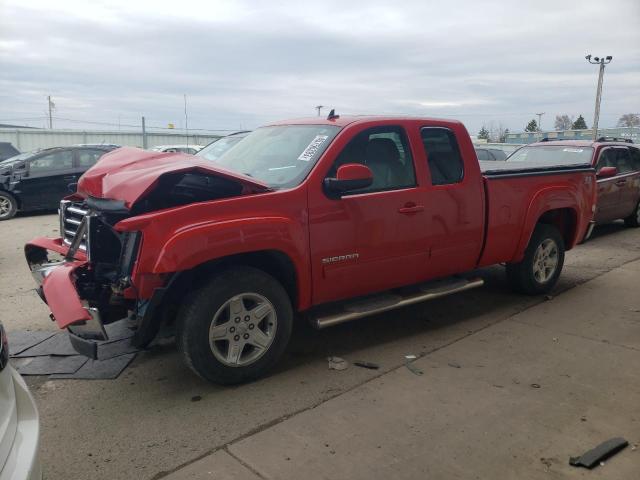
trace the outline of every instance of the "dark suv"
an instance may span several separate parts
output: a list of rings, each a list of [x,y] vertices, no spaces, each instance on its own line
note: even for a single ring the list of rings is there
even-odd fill
[[[58,147],[21,154],[0,162],[0,221],[12,218],[18,210],[27,211],[57,208],[61,199],[69,194],[69,184],[75,184],[83,173],[96,163],[101,156],[119,147],[115,145],[82,145],[67,147]]]

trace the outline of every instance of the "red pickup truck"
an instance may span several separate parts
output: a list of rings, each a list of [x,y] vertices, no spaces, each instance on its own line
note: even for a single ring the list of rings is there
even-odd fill
[[[560,140],[544,141],[528,145],[517,150],[507,161],[512,162],[524,161],[529,164],[533,162],[544,164],[580,164],[589,163],[595,168],[597,180],[597,206],[594,219],[598,225],[623,218],[628,227],[640,227],[640,148],[629,139],[621,139],[609,137],[601,137],[597,141],[571,140]]]
[[[61,239],[36,238],[25,246],[26,258],[59,327],[67,330],[77,351],[95,357],[98,343],[107,339],[105,325],[125,318],[135,331],[134,342],[141,347],[151,342],[163,322],[176,322],[177,344],[189,366],[202,377],[218,383],[235,383],[258,377],[275,364],[288,343],[294,317],[306,317],[319,328],[483,285],[483,280],[465,272],[502,262],[514,289],[531,295],[547,292],[554,286],[563,266],[565,252],[583,240],[592,220],[596,197],[596,178],[591,165],[547,165],[542,167],[520,163],[510,170],[501,162],[488,162],[483,173],[466,129],[460,122],[425,118],[341,117],[332,114],[326,119],[308,119],[276,123],[257,129],[214,162],[178,153],[160,154],[125,147],[106,155],[80,179],[77,193],[63,201],[60,208]],[[65,256],[60,262],[49,261],[48,250]]]

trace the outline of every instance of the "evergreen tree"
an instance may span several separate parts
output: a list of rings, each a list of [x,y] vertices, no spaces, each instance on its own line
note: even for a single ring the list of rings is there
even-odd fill
[[[481,139],[488,140],[490,135],[488,130],[486,129],[484,125],[483,125],[477,136],[478,139]]]
[[[584,118],[581,114],[579,116],[573,124],[571,129],[586,129],[588,128]]]
[[[528,132],[537,132],[538,130],[538,125],[535,119],[532,119],[527,125],[525,128],[525,131]]]

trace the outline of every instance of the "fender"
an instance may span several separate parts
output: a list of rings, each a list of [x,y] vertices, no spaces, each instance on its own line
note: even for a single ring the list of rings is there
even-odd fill
[[[291,260],[296,272],[299,309],[305,309],[310,306],[311,292],[311,280],[307,266],[308,260],[305,256],[307,241],[304,226],[290,218],[278,216],[267,216],[206,222],[180,229],[170,233],[166,240],[159,242],[160,248],[157,254],[138,264],[136,275],[145,274],[157,275],[174,272],[190,270],[204,263],[233,255],[268,250],[280,251]]]
[[[556,185],[554,186],[546,187],[537,192],[532,198],[527,211],[523,225],[522,231],[513,262],[520,262],[524,256],[524,253],[539,219],[548,211],[567,208],[572,209],[577,219],[576,230],[578,230],[580,218],[578,204],[578,200],[573,189],[571,191],[567,190],[566,185]],[[574,233],[572,243],[565,246],[568,251],[575,243],[576,234]]]

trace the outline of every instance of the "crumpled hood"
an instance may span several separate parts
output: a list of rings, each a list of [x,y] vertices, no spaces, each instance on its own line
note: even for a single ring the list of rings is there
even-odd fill
[[[195,171],[211,174],[239,182],[247,193],[255,193],[271,190],[268,185],[249,177],[214,166],[211,162],[196,156],[180,153],[164,153],[152,152],[130,147],[123,147],[102,156],[98,163],[86,172],[80,179],[78,185],[78,191],[79,195],[108,199],[122,200],[128,208],[147,193],[158,181],[160,177],[166,174]]]

